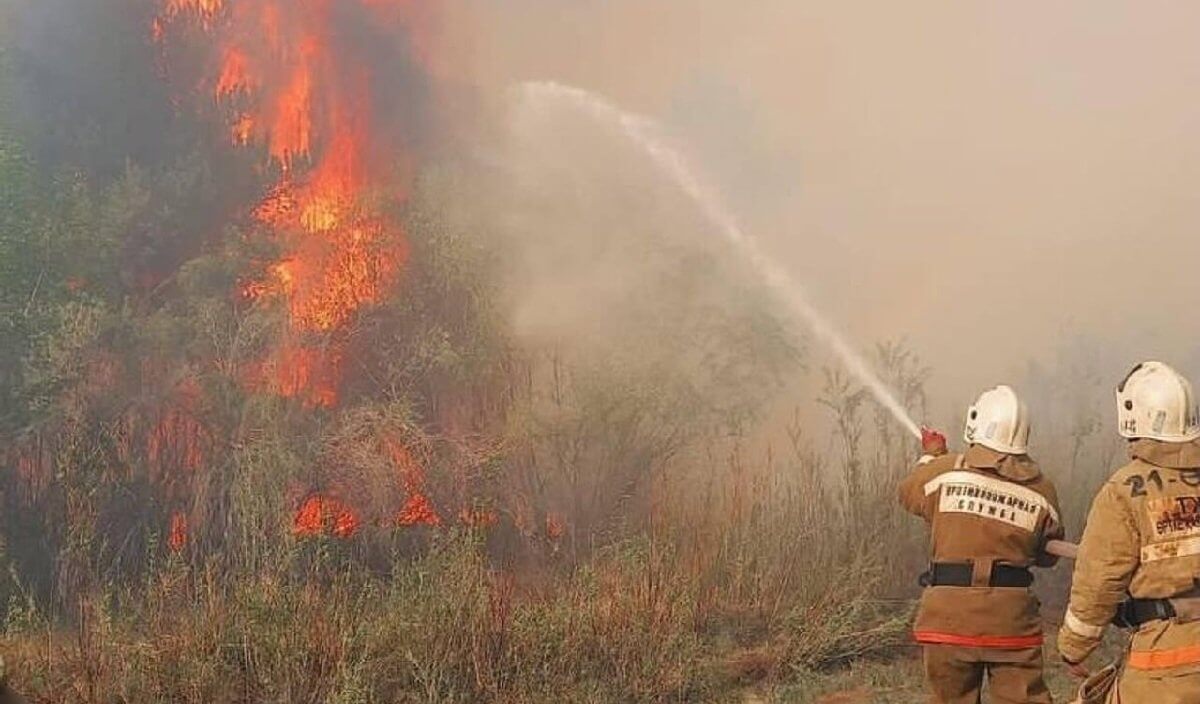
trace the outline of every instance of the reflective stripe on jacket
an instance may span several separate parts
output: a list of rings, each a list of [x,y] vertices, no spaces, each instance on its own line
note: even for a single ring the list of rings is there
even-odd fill
[[[999,453],[975,444],[964,454],[925,458],[899,486],[899,501],[908,511],[924,518],[930,527],[930,562],[969,563],[973,566],[972,587],[936,586],[924,589],[913,632],[918,642],[998,649],[1032,648],[1042,642],[1038,600],[1028,588],[987,586],[993,564],[1001,563],[1020,567],[1051,566],[1055,559],[1040,552],[1046,540],[1063,537],[1055,488],[1029,456]]]
[[[1058,638],[1059,652],[1070,661],[1081,662],[1097,648],[1108,624],[1127,595],[1142,599],[1172,598],[1194,590],[1200,573],[1200,441],[1173,444],[1143,438],[1130,443],[1131,462],[1117,471],[1096,495],[1087,522],[1076,563],[1068,611]],[[1132,639],[1128,667],[1137,670],[1200,669],[1200,622],[1178,623],[1168,619],[1143,623]]]

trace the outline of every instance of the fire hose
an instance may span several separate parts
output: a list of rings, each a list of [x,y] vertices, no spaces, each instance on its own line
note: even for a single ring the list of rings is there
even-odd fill
[[[1058,540],[1052,540],[1047,542],[1044,549],[1047,554],[1058,557],[1072,560],[1076,559],[1079,548],[1077,544],[1066,541]]]
[[[946,453],[946,438],[944,434],[928,426],[921,426],[914,435],[921,441],[922,449],[929,453],[935,455]],[[1044,547],[1044,551],[1049,555],[1072,560],[1076,559],[1078,552],[1078,545],[1070,542],[1059,540],[1050,540]]]
[[[1110,701],[1110,697],[1119,677],[1120,663],[1118,662],[1091,673],[1080,685],[1076,698],[1072,700],[1070,704],[1104,704]],[[1047,542],[1044,549],[1046,553],[1062,558],[1073,560],[1077,558],[1079,548],[1077,544],[1066,541],[1052,540]]]

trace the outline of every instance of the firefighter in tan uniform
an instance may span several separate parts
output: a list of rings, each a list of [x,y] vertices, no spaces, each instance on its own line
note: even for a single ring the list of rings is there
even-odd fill
[[[978,704],[986,674],[991,701],[997,704],[1050,703],[1051,698],[1043,678],[1042,631],[1038,601],[1029,588],[1033,581],[1031,566],[1051,567],[1056,560],[1042,551],[1046,541],[1063,537],[1055,488],[1027,453],[1029,426],[1027,410],[1010,387],[1001,386],[983,393],[968,412],[964,435],[968,448],[964,454],[947,454],[944,436],[927,430],[923,442],[925,453],[914,472],[901,483],[899,501],[909,511],[925,519],[931,528],[931,566],[921,579],[924,589],[914,627],[915,640],[923,645],[926,676],[935,704]]]
[[[1134,369],[1117,390],[1119,433],[1129,440],[1130,463],[1116,472],[1099,492],[1090,511],[1075,568],[1069,607],[1057,642],[1060,654],[1078,676],[1086,673],[1081,664],[1098,646],[1106,626],[1113,621],[1136,630],[1112,701],[1127,704],[1200,704],[1200,519],[1200,419],[1190,382],[1170,367],[1158,362],[1147,362]]]

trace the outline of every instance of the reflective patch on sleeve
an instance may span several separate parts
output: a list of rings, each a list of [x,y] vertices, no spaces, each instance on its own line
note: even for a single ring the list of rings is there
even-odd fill
[[[1065,615],[1064,624],[1070,631],[1082,637],[1090,639],[1100,639],[1104,631],[1104,626],[1094,626],[1087,623],[1081,619],[1072,611],[1068,609]]]
[[[1186,537],[1200,535],[1200,496],[1192,495],[1181,495],[1150,498],[1145,501],[1145,507],[1155,539],[1180,539]]]
[[[917,463],[920,466],[926,465],[935,460],[936,458],[932,455],[927,454],[920,457]]]
[[[1192,537],[1160,543],[1154,543],[1141,547],[1141,562],[1151,562],[1180,557],[1200,555],[1200,537]]]
[[[1057,511],[1043,495],[1026,487],[997,478],[968,471],[952,471],[940,475],[925,484],[924,491],[926,497],[941,491],[938,510],[945,513],[966,513],[1006,523],[1030,532],[1034,532],[1042,510],[1057,524],[1060,520]]]

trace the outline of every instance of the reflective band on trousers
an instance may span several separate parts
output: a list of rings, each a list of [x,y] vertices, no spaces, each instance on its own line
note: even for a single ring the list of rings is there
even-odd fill
[[[1017,649],[1039,647],[1044,643],[1042,634],[1026,636],[969,636],[929,631],[916,631],[913,636],[918,643],[934,645],[952,645],[956,646],[995,649]]]
[[[1200,663],[1200,645],[1165,650],[1145,651],[1131,651],[1128,658],[1128,667],[1139,670],[1155,670],[1166,669],[1191,664]]]

